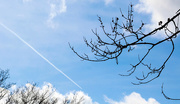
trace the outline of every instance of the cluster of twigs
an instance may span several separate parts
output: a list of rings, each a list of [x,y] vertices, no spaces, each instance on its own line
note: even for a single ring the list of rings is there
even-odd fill
[[[127,71],[130,72],[126,75],[119,74],[125,76],[129,76],[134,73],[139,65],[143,65],[144,66],[148,69],[148,73],[144,74],[143,72],[142,78],[136,77],[138,81],[138,83],[132,83],[136,85],[143,84],[145,84],[152,81],[160,76],[167,62],[170,58],[172,55],[174,51],[174,43],[173,39],[177,37],[177,36],[180,32],[179,27],[179,20],[180,12],[178,12],[172,17],[167,19],[167,20],[164,24],[161,20],[159,23],[159,27],[156,28],[148,33],[144,33],[143,30],[145,23],[141,22],[141,25],[137,28],[136,29],[134,25],[133,6],[134,5],[130,4],[127,16],[125,16],[120,10],[122,18],[125,20],[125,23],[120,23],[118,17],[112,19],[111,28],[112,32],[108,33],[105,28],[105,26],[100,16],[98,19],[101,25],[99,26],[102,28],[103,32],[108,39],[108,41],[103,39],[97,32],[97,30],[93,31],[94,35],[97,37],[97,41],[90,40],[92,41],[88,42],[86,38],[84,38],[85,43],[91,50],[95,57],[96,58],[89,58],[88,54],[80,55],[70,44],[70,47],[77,56],[84,60],[97,62],[106,61],[111,59],[115,59],[117,64],[118,64],[118,58],[122,53],[123,51],[128,50],[128,52],[133,51],[134,47],[140,45],[145,45],[149,47],[145,54],[144,53],[143,57],[138,57],[139,61],[134,65],[130,65],[133,67],[129,70]],[[172,46],[171,52],[169,54],[164,61],[160,67],[156,68],[152,68],[151,64],[148,64],[144,63],[144,61],[154,48],[165,42],[170,42]],[[147,41],[147,38],[152,36],[153,35],[158,34],[156,33],[163,30],[164,36],[165,34],[164,38],[156,42],[151,42]],[[171,30],[169,27],[170,24],[174,24],[173,25],[174,30]]]

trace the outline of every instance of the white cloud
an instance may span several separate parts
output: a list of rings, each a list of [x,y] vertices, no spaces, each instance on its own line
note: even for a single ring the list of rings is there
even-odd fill
[[[138,3],[135,7],[135,10],[139,12],[140,13],[144,13],[151,14],[151,24],[148,24],[147,27],[148,28],[151,30],[158,27],[158,22],[161,21],[166,22],[168,17],[169,18],[172,17],[176,13],[179,8],[180,10],[179,6],[180,4],[180,0],[172,0],[174,1],[170,0],[139,0],[139,5]]]
[[[23,0],[24,4],[25,2],[29,2],[33,0]]]
[[[65,0],[52,0],[49,2],[50,6],[50,10],[49,17],[47,21],[48,26],[52,28],[54,28],[58,25],[55,23],[54,23],[53,19],[57,16],[61,14],[62,13],[66,12],[67,9],[66,2]]]
[[[110,104],[161,104],[158,102],[153,98],[150,98],[146,101],[144,98],[143,99],[139,93],[134,92],[130,94],[131,95],[125,96],[121,101],[117,102],[119,101],[115,101],[105,96],[105,101]]]
[[[107,5],[113,2],[115,0],[105,0],[105,4]]]
[[[67,93],[67,94],[63,96],[66,97],[70,99],[73,99],[75,93],[77,96],[77,100],[79,100],[82,96],[84,100],[82,104],[100,104],[96,102],[93,102],[92,100],[88,95],[81,91],[77,91],[76,93],[74,92]]]
[[[63,100],[66,98],[70,99],[69,100],[73,99],[73,98],[76,94],[77,100],[78,101],[82,96],[84,100],[83,99],[83,104],[100,104],[96,102],[93,102],[91,98],[91,97],[88,96],[88,95],[81,91],[75,91],[77,92],[73,91],[72,91],[68,93],[64,94],[64,95],[55,90],[55,88],[53,88],[52,84],[48,83],[46,83],[42,86],[43,87],[38,89],[41,89],[42,92],[47,90],[47,89],[51,92],[55,91],[52,96],[53,97],[57,97],[58,98],[58,102],[60,102],[57,104],[60,104],[62,101]]]

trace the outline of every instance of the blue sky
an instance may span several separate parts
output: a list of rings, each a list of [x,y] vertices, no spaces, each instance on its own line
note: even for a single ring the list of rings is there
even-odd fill
[[[134,98],[138,97],[142,100],[146,102],[150,102],[149,98],[152,98],[161,104],[167,103],[170,104],[179,104],[180,101],[169,101],[165,99],[161,93],[161,85],[164,83],[165,92],[170,96],[180,98],[179,94],[180,90],[179,64],[180,57],[178,48],[180,41],[179,36],[175,41],[175,51],[161,76],[152,82],[145,85],[134,86],[130,83],[136,81],[134,75],[129,77],[122,77],[117,74],[124,72],[130,67],[130,64],[136,62],[138,53],[125,53],[119,57],[119,65],[116,64],[115,60],[110,60],[102,63],[98,63],[83,61],[75,55],[69,47],[68,42],[70,42],[72,46],[74,46],[77,51],[81,53],[89,53],[91,52],[86,46],[83,41],[83,37],[89,39],[94,37],[91,29],[96,29],[100,31],[100,25],[98,21],[97,15],[102,17],[102,19],[107,27],[110,26],[111,19],[120,15],[119,9],[121,8],[124,13],[127,13],[128,4],[132,2],[135,6],[135,20],[137,25],[142,20],[147,23],[145,32],[148,31],[155,27],[160,20],[165,20],[175,14],[175,13],[179,8],[180,1],[176,0],[173,1],[169,0],[113,0],[40,0],[0,0],[0,22],[4,24],[15,32],[45,57],[71,78],[84,89],[80,89],[50,65],[30,48],[11,33],[1,26],[0,27],[0,69],[10,69],[10,82],[16,82],[17,85],[24,85],[28,82],[36,82],[41,86],[45,82],[51,83],[59,93],[64,94],[73,91],[81,91],[88,95],[94,102],[98,102],[100,104],[126,104],[126,98],[130,101]],[[165,56],[169,54],[171,48],[169,44],[165,43],[154,50],[151,60],[155,63],[161,62]],[[151,38],[154,40],[162,39],[162,35],[158,35]],[[143,47],[138,47],[138,52],[144,52]],[[149,104],[159,104],[157,103],[146,103]]]

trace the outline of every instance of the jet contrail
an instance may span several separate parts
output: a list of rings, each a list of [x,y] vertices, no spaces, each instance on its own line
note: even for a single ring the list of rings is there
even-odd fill
[[[0,22],[0,25],[10,32],[15,36],[21,41],[29,47],[42,58],[53,67],[67,78],[78,87],[81,89],[82,89],[78,84],[69,77],[63,72],[52,63],[46,58],[41,54],[34,48],[28,43],[17,34],[9,28]]]

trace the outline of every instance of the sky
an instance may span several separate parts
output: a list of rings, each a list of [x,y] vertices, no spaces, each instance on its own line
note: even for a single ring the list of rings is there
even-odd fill
[[[0,69],[10,69],[10,75],[9,82],[15,82],[17,86],[22,86],[29,82],[35,82],[40,86],[46,86],[47,83],[53,86],[58,94],[65,95],[72,93],[74,91],[78,91],[83,95],[87,96],[87,104],[133,104],[130,102],[135,102],[138,104],[179,104],[180,101],[170,101],[165,99],[161,93],[161,86],[163,82],[165,93],[174,98],[180,98],[180,89],[179,63],[180,57],[179,53],[180,49],[178,49],[180,42],[179,36],[174,40],[175,44],[175,51],[167,64],[165,69],[159,78],[148,84],[135,86],[130,83],[135,81],[136,83],[135,74],[129,77],[125,77],[119,76],[119,74],[127,71],[130,66],[130,64],[136,62],[138,58],[138,53],[145,52],[144,47],[137,47],[137,53],[126,53],[119,57],[119,64],[117,65],[115,60],[110,60],[105,62],[95,63],[96,62],[83,61],[73,53],[69,46],[68,41],[80,54],[87,53],[91,53],[84,43],[83,38],[84,36],[88,39],[95,38],[91,30],[94,29],[101,30],[97,15],[101,17],[108,30],[110,30],[110,22],[113,17],[121,17],[120,8],[126,14],[130,3],[134,4],[134,15],[135,25],[138,26],[141,21],[146,22],[145,32],[151,31],[152,29],[157,27],[159,21],[166,21],[168,18],[173,16],[179,8],[180,2],[179,0],[123,0],[49,0],[0,0],[0,23],[3,24],[28,43],[31,47],[26,44],[1,25],[0,28]],[[154,50],[151,56],[150,60],[155,63],[160,63],[169,54],[171,47],[169,43],[164,43]],[[61,73],[54,68],[52,64],[63,72],[82,88],[82,90]],[[163,34],[159,34],[151,38],[153,40],[157,40],[162,38]],[[43,58],[36,52],[40,53],[45,58]],[[48,64],[47,60],[52,63]],[[33,51],[34,49],[38,52]]]

